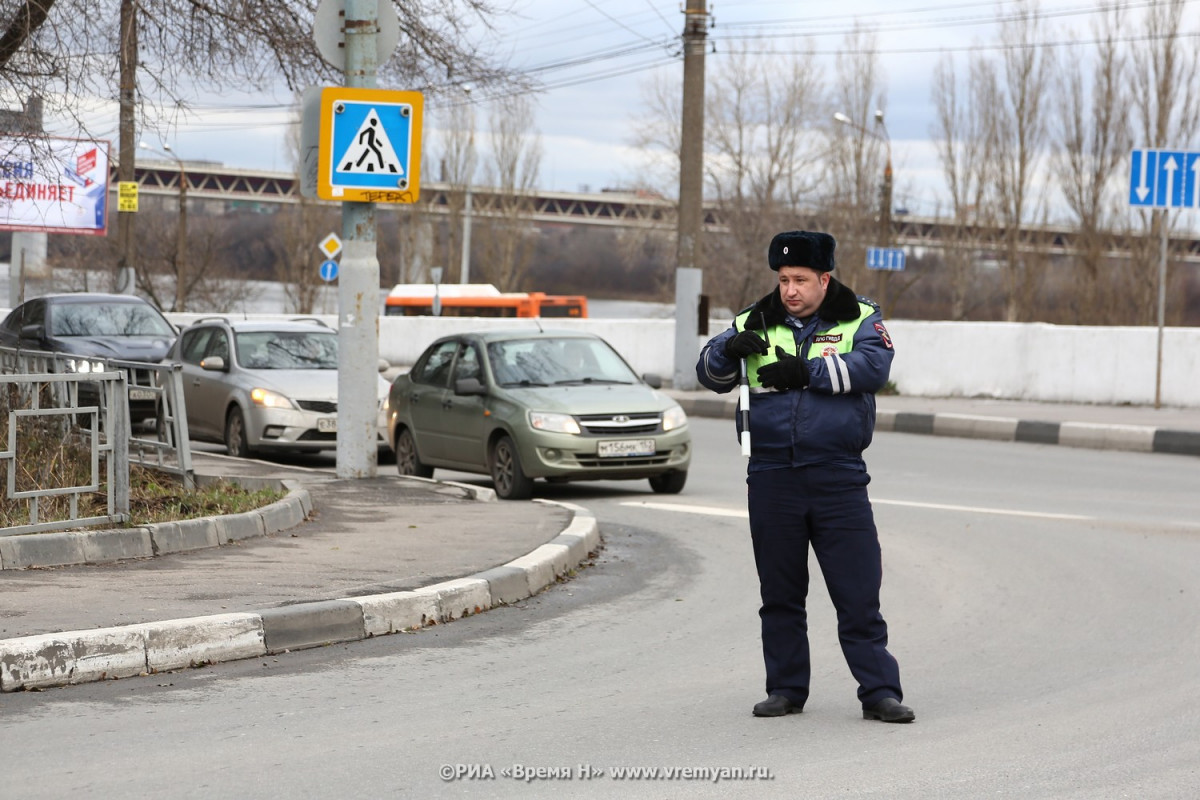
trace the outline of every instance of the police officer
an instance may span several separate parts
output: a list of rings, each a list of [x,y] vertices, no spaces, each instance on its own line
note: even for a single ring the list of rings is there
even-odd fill
[[[749,522],[761,593],[761,630],[768,698],[754,706],[754,716],[771,717],[801,712],[808,698],[811,667],[807,633],[808,549],[812,545],[837,613],[840,646],[857,684],[864,719],[911,723],[916,715],[903,701],[897,662],[886,648],[889,635],[878,605],[882,574],[880,546],[866,487],[870,480],[861,453],[871,442],[875,417],[875,392],[886,384],[894,351],[878,306],[833,279],[835,239],[827,233],[796,231],[777,234],[769,246],[768,265],[779,274],[777,289],[738,314],[731,328],[712,338],[702,350],[697,366],[698,381],[713,391],[726,394],[739,384],[740,360],[746,359],[751,450],[747,476]],[[742,414],[736,427],[742,435]]]

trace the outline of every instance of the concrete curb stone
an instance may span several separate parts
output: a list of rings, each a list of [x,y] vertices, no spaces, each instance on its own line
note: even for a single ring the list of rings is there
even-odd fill
[[[238,514],[150,524],[135,528],[56,532],[0,537],[0,569],[21,569],[107,563],[219,547],[234,541],[281,532],[301,524],[313,510],[310,491],[290,481],[283,481],[292,485],[286,497],[260,509]],[[270,484],[278,487],[279,481]]]
[[[952,413],[924,413],[879,409],[876,416],[876,431],[989,439],[999,441],[1012,441],[1100,449],[1107,449],[1200,456],[1200,431],[1129,425],[1074,422],[1055,422],[1007,417],[983,416]],[[688,415],[734,419],[736,412],[737,396],[693,396],[686,394],[671,394]]]
[[[295,604],[255,612],[224,614],[101,629],[38,635],[0,640],[0,693],[134,676],[199,664],[241,659],[368,638],[455,620],[535,595],[584,561],[601,543],[598,525],[592,512],[572,504],[538,500],[573,511],[571,522],[554,540],[506,564],[469,577],[446,581],[413,591]]]

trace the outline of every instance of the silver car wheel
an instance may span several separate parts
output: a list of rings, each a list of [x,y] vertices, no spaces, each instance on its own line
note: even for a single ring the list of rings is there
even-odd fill
[[[226,422],[225,435],[225,444],[229,455],[238,458],[247,458],[251,456],[252,452],[248,442],[244,418],[240,408],[236,406],[229,411]]]
[[[528,499],[532,494],[533,480],[523,472],[515,443],[510,437],[504,436],[498,441],[493,449],[491,461],[491,474],[497,495],[504,499]]]
[[[433,474],[433,468],[426,465],[420,461],[414,439],[410,430],[403,427],[397,434],[395,448],[397,472],[402,476],[411,476],[425,478],[430,478]]]

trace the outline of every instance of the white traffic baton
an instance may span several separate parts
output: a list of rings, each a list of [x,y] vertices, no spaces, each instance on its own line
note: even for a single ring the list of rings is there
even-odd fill
[[[740,442],[743,456],[749,458],[751,454],[751,441],[749,413],[750,391],[747,363],[747,359],[740,359],[740,393],[739,398],[741,425],[741,431]]]

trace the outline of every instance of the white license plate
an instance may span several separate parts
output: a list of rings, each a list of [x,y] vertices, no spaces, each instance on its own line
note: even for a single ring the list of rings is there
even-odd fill
[[[317,419],[317,430],[321,432],[337,432],[337,417],[325,417]]]
[[[156,393],[151,389],[145,389],[131,388],[129,391],[129,400],[154,400]]]
[[[614,457],[647,456],[656,454],[655,440],[651,439],[631,440],[603,441],[598,443],[597,452],[598,456],[603,458]]]

